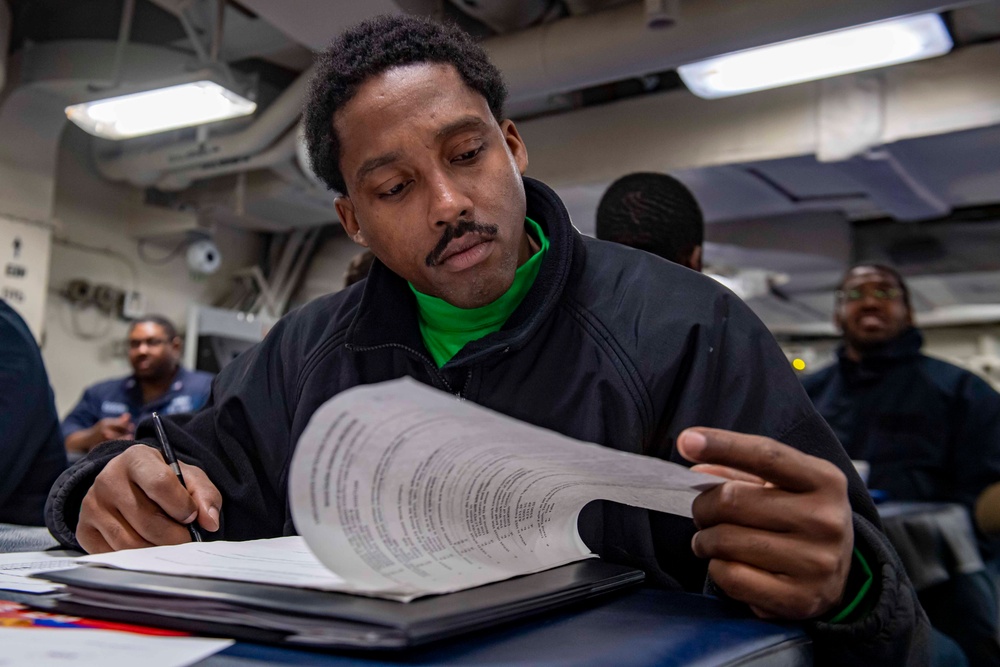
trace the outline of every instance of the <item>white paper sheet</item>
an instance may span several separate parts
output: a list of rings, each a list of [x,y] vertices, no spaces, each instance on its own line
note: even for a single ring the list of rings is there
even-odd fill
[[[217,541],[127,550],[81,557],[77,562],[105,565],[117,568],[166,574],[232,580],[326,590],[344,590],[346,585],[343,579],[332,572],[319,561],[300,536],[240,542]]]
[[[179,637],[159,637],[93,629],[78,629],[14,628],[0,627],[0,667],[31,665],[35,667],[137,667],[181,667],[195,663],[233,644],[233,640]]]
[[[352,389],[328,401],[316,412],[298,444],[290,471],[291,510],[296,526],[320,560],[360,590],[403,597],[448,592],[562,565],[591,555],[578,536],[576,519],[584,505],[597,498],[690,517],[693,498],[721,480],[665,461],[582,442],[512,419],[406,379]]]
[[[577,518],[583,506],[600,498],[689,517],[694,497],[721,480],[665,461],[585,443],[520,422],[406,379],[349,390],[328,401],[316,412],[298,444],[290,470],[290,508],[297,528],[303,537],[235,543],[211,542],[141,549],[84,557],[81,562],[152,572],[334,590],[405,600],[423,595],[449,592],[542,570],[592,556],[578,535]]]
[[[54,591],[62,587],[61,585],[28,578],[34,574],[75,567],[78,559],[65,556],[62,552],[16,552],[0,554],[0,589],[32,593],[42,593]]]

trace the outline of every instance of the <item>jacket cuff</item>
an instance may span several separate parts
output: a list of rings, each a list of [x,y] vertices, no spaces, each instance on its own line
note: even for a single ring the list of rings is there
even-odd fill
[[[900,561],[883,534],[868,521],[855,513],[853,522],[856,548],[870,566],[874,579],[864,598],[868,612],[864,614],[851,614],[852,618],[838,623],[822,620],[810,621],[806,626],[817,645],[817,656],[824,654],[820,647],[849,646],[850,659],[866,663],[873,661],[894,664],[921,664],[929,656],[930,626]]]
[[[76,530],[82,501],[92,485],[96,477],[113,458],[134,444],[141,444],[131,441],[117,440],[103,443],[91,451],[88,455],[66,470],[59,476],[50,490],[45,507],[45,518],[46,524],[52,534],[64,548],[83,551],[76,539]]]

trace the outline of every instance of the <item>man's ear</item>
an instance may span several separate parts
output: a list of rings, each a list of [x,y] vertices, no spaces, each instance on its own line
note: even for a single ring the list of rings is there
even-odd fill
[[[341,224],[350,238],[357,244],[367,248],[368,244],[364,237],[357,220],[353,203],[349,197],[344,196],[340,196],[335,199],[334,206]]]
[[[499,124],[506,144],[511,153],[521,175],[523,176],[528,166],[528,156],[526,147],[518,132],[512,120],[506,119]]]
[[[693,249],[688,258],[685,265],[696,271],[701,272],[703,267],[702,256],[703,258],[703,245],[696,245]]]

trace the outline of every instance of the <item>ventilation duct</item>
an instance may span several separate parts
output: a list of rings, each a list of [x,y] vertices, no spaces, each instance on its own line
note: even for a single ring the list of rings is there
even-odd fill
[[[116,44],[112,42],[81,40],[29,44],[10,59],[8,86],[0,98],[0,212],[16,217],[44,222],[51,218],[54,195],[57,152],[66,120],[64,110],[67,105],[95,98],[94,85],[108,85],[113,75],[109,64],[115,61]],[[126,48],[122,74],[123,81],[147,80],[179,72],[189,60],[177,52],[157,47],[131,44]],[[7,6],[0,0],[0,8]]]
[[[244,160],[268,148],[294,126],[300,115],[302,105],[313,70],[304,71],[247,129],[236,133],[211,137],[204,142],[192,141],[149,150],[128,149],[116,156],[97,156],[97,167],[106,178],[118,181],[126,180],[140,187],[153,185],[173,171],[203,171],[208,172],[215,166],[220,166],[230,162]]]
[[[866,3],[846,3],[829,0],[810,2],[808,11],[795,11],[794,21],[789,19],[790,5],[786,0],[757,0],[753,2],[734,2],[730,0],[703,0],[685,3],[676,23],[664,30],[648,29],[650,18],[644,1],[577,17],[571,17],[516,33],[492,38],[483,43],[504,75],[515,115],[543,109],[549,95],[675,68],[679,65],[730,52],[910,14],[939,11],[965,3],[939,0],[884,0]]]

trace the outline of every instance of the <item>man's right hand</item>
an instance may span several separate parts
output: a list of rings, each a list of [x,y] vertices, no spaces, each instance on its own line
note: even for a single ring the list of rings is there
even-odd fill
[[[98,476],[83,501],[76,533],[77,542],[90,554],[124,549],[189,542],[191,538],[186,524],[196,521],[205,531],[214,532],[219,529],[219,513],[222,502],[221,494],[200,468],[180,463],[187,488],[181,484],[158,450],[138,443],[112,459]]]
[[[109,417],[101,419],[94,425],[93,429],[100,438],[98,443],[125,438],[130,438],[134,433],[135,427],[131,420],[130,413],[125,413],[116,417]]]
[[[107,417],[100,420],[91,427],[73,432],[65,437],[65,445],[68,452],[78,453],[87,453],[100,444],[110,440],[129,439],[134,435],[135,427],[128,412],[116,417]]]

